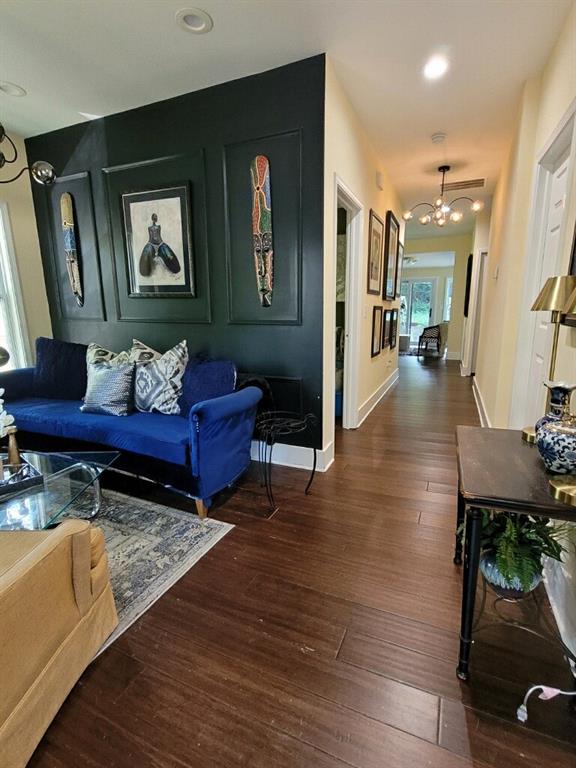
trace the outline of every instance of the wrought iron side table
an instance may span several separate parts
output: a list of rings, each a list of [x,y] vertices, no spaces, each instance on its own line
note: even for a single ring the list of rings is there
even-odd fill
[[[262,475],[262,484],[266,489],[268,501],[272,510],[277,509],[272,486],[272,457],[274,445],[280,437],[289,436],[304,432],[309,428],[317,425],[318,421],[317,417],[311,413],[304,415],[295,412],[285,411],[268,411],[256,416],[256,435],[259,442],[258,458]],[[317,451],[313,446],[313,464],[311,473],[304,493],[308,495],[314,478],[317,462]]]

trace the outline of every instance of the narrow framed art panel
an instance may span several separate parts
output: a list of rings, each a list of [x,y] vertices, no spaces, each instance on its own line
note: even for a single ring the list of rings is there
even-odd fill
[[[371,357],[373,358],[380,354],[381,347],[382,325],[382,316],[383,308],[380,306],[373,306],[372,326],[371,347]]]
[[[398,254],[396,270],[395,289],[395,298],[399,298],[400,294],[401,280],[403,263],[404,253],[404,245],[400,241],[398,248]]]
[[[393,300],[395,297],[396,285],[396,275],[398,263],[399,245],[399,223],[391,210],[386,213],[384,260],[384,284],[382,294],[384,300]]]
[[[186,183],[160,189],[126,193],[122,195],[129,292],[130,297],[155,297],[183,296],[194,297],[196,293],[193,267],[189,188]]]
[[[390,332],[391,314],[392,310],[385,310],[382,331],[382,348],[387,348],[390,344]]]
[[[397,343],[398,321],[398,309],[392,309],[391,312],[390,328],[389,341],[390,349],[394,349]]]
[[[367,292],[370,294],[379,295],[381,290],[383,245],[384,237],[384,223],[374,210],[370,210],[369,231],[368,265],[367,270]]]

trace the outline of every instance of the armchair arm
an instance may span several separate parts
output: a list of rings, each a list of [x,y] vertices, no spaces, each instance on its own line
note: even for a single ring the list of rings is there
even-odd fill
[[[8,402],[22,398],[33,396],[34,392],[34,376],[35,368],[31,367],[12,370],[0,373],[0,387],[5,389],[4,399]]]
[[[200,498],[206,501],[215,493],[234,482],[239,475],[246,470],[250,462],[250,451],[257,407],[262,395],[261,390],[255,387],[248,387],[240,391],[197,403],[192,408],[189,415],[190,429],[191,466],[193,476],[197,478]]]

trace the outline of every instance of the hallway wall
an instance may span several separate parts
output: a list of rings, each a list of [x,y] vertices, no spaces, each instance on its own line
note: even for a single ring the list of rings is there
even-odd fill
[[[452,308],[448,340],[448,358],[457,360],[461,358],[464,318],[464,305],[466,278],[467,259],[472,250],[473,233],[455,236],[416,238],[412,238],[405,243],[405,253],[424,253],[444,251],[455,251],[455,261],[453,273],[454,281],[453,285]],[[416,275],[416,270],[405,270],[406,276]]]
[[[403,240],[402,208],[396,193],[385,173],[382,173],[383,189],[379,189],[376,183],[376,173],[383,170],[382,165],[334,72],[333,66],[327,56],[326,63],[324,202],[324,372],[334,370],[335,347],[334,343],[335,269],[334,235],[336,224],[336,212],[334,203],[335,175],[339,177],[363,206],[362,264],[360,278],[362,301],[362,314],[360,339],[358,409],[370,401],[398,366],[398,350],[385,349],[375,358],[370,358],[370,349],[373,306],[378,305],[385,309],[398,307],[399,300],[383,302],[382,297],[366,293],[366,278],[368,247],[369,213],[372,207],[384,221],[388,209],[392,209],[401,225],[400,241]],[[324,449],[332,442],[334,431],[334,412],[331,377],[324,375],[323,401]]]

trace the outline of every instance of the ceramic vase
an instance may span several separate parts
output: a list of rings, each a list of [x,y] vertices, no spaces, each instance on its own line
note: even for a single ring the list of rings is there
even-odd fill
[[[484,552],[481,556],[479,565],[481,572],[498,596],[510,600],[516,600],[522,598],[531,592],[539,585],[542,580],[542,573],[535,575],[528,591],[524,590],[521,583],[517,577],[510,581],[505,578],[497,567],[494,554],[491,552]]]
[[[548,421],[537,430],[536,439],[538,449],[546,467],[553,474],[576,474],[576,420],[573,416],[560,420]]]
[[[576,386],[571,386],[567,385],[563,382],[557,382],[547,381],[543,384],[549,391],[548,409],[546,414],[536,422],[535,428],[536,434],[541,426],[549,422],[568,418],[570,415],[570,404],[572,393],[576,388]]]

